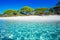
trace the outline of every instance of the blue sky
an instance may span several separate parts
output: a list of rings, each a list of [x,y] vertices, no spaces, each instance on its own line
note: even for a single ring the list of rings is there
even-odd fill
[[[49,8],[55,6],[55,4],[59,1],[57,0],[0,0],[0,14],[1,14],[6,10],[12,9],[15,10],[19,10],[24,6],[29,6],[33,8],[38,8],[36,7],[40,8],[45,7]]]

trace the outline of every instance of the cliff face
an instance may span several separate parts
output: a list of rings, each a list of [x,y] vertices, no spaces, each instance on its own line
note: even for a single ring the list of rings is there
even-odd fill
[[[51,11],[58,15],[60,15],[60,0],[56,5],[55,7],[51,8]]]
[[[56,5],[56,7],[54,7],[55,10],[57,14],[60,14],[60,0]]]

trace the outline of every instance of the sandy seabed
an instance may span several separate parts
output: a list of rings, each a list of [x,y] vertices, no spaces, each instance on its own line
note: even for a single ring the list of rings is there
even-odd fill
[[[60,15],[50,15],[48,16],[21,16],[9,17],[0,17],[0,20],[11,20],[24,21],[58,21],[59,23],[60,19]]]

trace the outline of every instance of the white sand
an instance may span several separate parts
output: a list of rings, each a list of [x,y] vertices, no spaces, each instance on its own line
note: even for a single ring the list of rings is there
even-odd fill
[[[51,16],[22,16],[10,17],[0,17],[0,20],[12,20],[23,21],[60,21],[60,16],[55,15],[53,16],[49,15]]]

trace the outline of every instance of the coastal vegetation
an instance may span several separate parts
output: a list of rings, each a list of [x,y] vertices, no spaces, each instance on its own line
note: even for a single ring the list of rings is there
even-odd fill
[[[60,0],[56,5],[56,6],[49,8],[35,8],[35,9],[31,7],[27,6],[22,7],[20,10],[12,10],[12,9],[4,11],[4,13],[2,14],[0,14],[1,17],[5,17],[12,16],[22,16],[35,15],[60,15]]]

